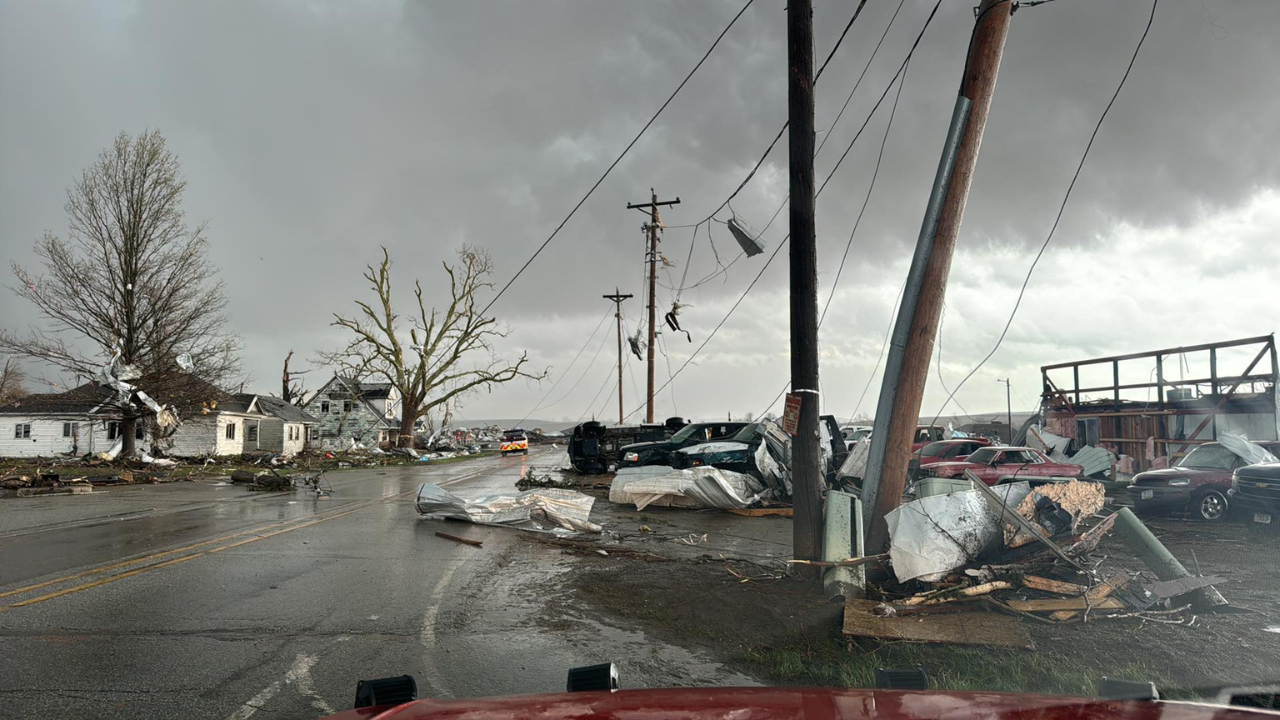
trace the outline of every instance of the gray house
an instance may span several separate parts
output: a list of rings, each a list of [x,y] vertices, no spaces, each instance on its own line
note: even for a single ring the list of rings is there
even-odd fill
[[[315,446],[343,449],[350,446],[353,441],[367,446],[394,443],[399,431],[400,394],[390,383],[362,382],[336,375],[309,399],[303,409],[316,420],[310,438]]]

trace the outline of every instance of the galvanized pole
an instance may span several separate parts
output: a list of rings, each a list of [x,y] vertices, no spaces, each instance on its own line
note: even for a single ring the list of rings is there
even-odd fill
[[[887,365],[865,482],[872,487],[866,553],[879,553],[889,544],[885,515],[900,505],[915,432],[954,249],[991,104],[1014,3],[1004,0],[981,0],[962,79],[957,107],[971,103],[946,187],[945,198],[937,218],[936,231],[928,238],[922,231],[923,254],[919,243],[911,272],[923,255],[922,273],[915,291],[906,290],[895,330],[895,345],[890,347],[890,354],[898,353],[899,368],[895,371]]]
[[[1012,426],[1011,392],[1011,379],[1007,378],[997,381],[1006,384],[1007,414],[1007,420],[1009,431],[1009,437],[1008,441],[1011,445],[1014,440],[1014,432]]]
[[[797,434],[793,441],[792,472],[794,518],[793,525],[793,555],[795,559],[817,560],[821,555],[823,526],[822,498],[823,474],[819,424],[819,375],[817,325],[817,269],[814,170],[815,129],[814,125],[813,24],[811,0],[789,0],[787,5],[790,209],[790,317],[791,391],[802,398]],[[818,577],[818,572],[806,572],[809,577]]]

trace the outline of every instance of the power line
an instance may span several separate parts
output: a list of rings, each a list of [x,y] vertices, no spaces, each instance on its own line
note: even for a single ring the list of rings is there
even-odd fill
[[[518,427],[534,413],[543,408],[542,404],[555,390],[589,345],[609,317],[613,311],[609,310],[605,314],[592,333],[582,346],[569,364],[560,375],[551,387],[538,402],[539,403],[523,417],[516,425]]]
[[[603,349],[608,343],[608,334],[606,333],[602,336],[600,344],[593,355],[591,360],[587,363],[578,379],[568,391],[556,401],[544,407],[543,409],[553,407],[568,398],[580,384],[594,366],[600,355]]]
[[[937,412],[935,419],[940,416],[959,390],[995,353],[1001,345],[1017,313],[1034,270],[1050,243],[1059,225],[1074,188],[1100,129],[1129,77],[1152,26],[1159,0],[1153,0],[1148,20],[1120,81],[1095,126],[1062,200],[1050,230],[1028,270],[1007,321],[992,350],[969,372],[949,395]]]
[[[894,21],[906,0],[900,1],[846,99],[841,109],[833,120],[814,154],[815,158],[819,155],[835,129],[878,53]],[[696,231],[697,227],[712,220],[714,215],[729,204],[751,179],[770,153],[788,126],[785,123],[783,127],[752,170],[740,185],[712,215],[693,226],[696,229],[691,242],[690,253],[691,258],[693,244],[696,240]],[[817,74],[819,76],[837,50],[865,4],[864,0],[860,4]],[[740,252],[728,266],[720,265],[720,269],[712,273],[687,289],[682,278],[680,291],[695,288],[724,273],[745,254]],[[789,200],[789,196],[779,206],[763,229],[758,232],[762,237],[773,224]],[[708,224],[708,239],[710,242],[710,228]]]
[[[894,99],[881,141],[873,171],[866,193],[840,261],[837,272],[833,280],[830,292],[817,324],[820,329],[831,304],[856,233],[872,196],[892,126],[896,116],[896,112],[906,79],[905,67],[898,82],[898,89]],[[766,412],[775,405],[785,392],[788,382],[761,414]]]
[[[901,75],[935,16],[943,0],[937,0],[925,22],[925,23],[899,68],[868,115],[862,126],[815,194],[815,198],[820,195],[847,155],[890,90]],[[685,362],[675,372],[668,384],[685,369],[715,335],[742,302],[764,273],[782,248],[789,240],[789,233],[777,246],[757,275],[751,282],[743,293],[703,342]],[[635,414],[640,408],[629,413],[626,417]],[[665,387],[665,383],[658,391]]]
[[[704,63],[728,32],[755,0],[748,0],[732,19],[673,92],[591,187],[534,253],[479,313],[483,316],[490,308],[521,275],[556,236],[628,153],[674,99]]]

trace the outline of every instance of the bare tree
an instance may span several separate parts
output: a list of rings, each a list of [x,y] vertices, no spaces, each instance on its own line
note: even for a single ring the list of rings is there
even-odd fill
[[[483,316],[477,304],[477,294],[494,286],[487,280],[492,270],[491,258],[482,250],[465,246],[459,250],[457,265],[443,264],[450,283],[451,301],[446,310],[426,309],[420,282],[414,282],[417,310],[406,335],[392,304],[391,260],[385,247],[379,267],[368,266],[364,275],[378,299],[375,304],[356,301],[360,312],[353,318],[335,314],[333,325],[350,331],[353,337],[343,349],[320,356],[354,378],[376,377],[384,379],[399,391],[401,398],[401,422],[397,446],[412,446],[415,423],[434,409],[454,407],[463,395],[522,377],[541,381],[547,373],[531,373],[523,369],[528,361],[526,352],[512,362],[495,356],[491,342],[507,334],[492,317]]]
[[[283,365],[281,398],[284,402],[300,406],[305,404],[312,393],[305,390],[301,382],[296,380],[294,376],[307,374],[311,370],[297,370],[291,371],[289,364],[295,352],[291,349],[285,357]]]
[[[237,342],[224,333],[226,298],[215,267],[208,261],[204,226],[188,227],[181,206],[186,184],[180,174],[179,163],[158,131],[147,131],[133,138],[122,132],[67,191],[68,238],[47,234],[34,245],[43,273],[12,265],[19,284],[13,291],[39,309],[46,325],[24,334],[0,330],[0,351],[45,361],[78,379],[92,378],[118,351],[119,361],[140,373],[134,384],[171,403],[200,402],[212,383],[226,382],[237,370]],[[136,424],[147,412],[130,402],[120,402],[124,456],[133,452]],[[178,366],[177,357],[187,353],[195,363],[189,374]]]
[[[0,367],[0,405],[6,405],[22,398],[27,394],[24,384],[26,377],[25,372],[13,357],[7,357],[4,362],[3,367]]]

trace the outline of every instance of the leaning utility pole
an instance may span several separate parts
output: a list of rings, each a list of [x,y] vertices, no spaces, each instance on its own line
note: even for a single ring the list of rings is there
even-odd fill
[[[801,398],[798,426],[792,445],[793,523],[793,558],[803,560],[819,560],[822,548],[822,489],[824,477],[819,426],[819,374],[817,332],[817,269],[814,170],[815,128],[814,124],[813,25],[812,0],[789,0],[787,6],[790,210],[790,321],[791,393]]]
[[[620,309],[620,304],[623,300],[634,297],[630,294],[621,294],[615,287],[615,293],[611,295],[605,295],[601,297],[615,302],[615,315],[617,327],[618,371],[618,395],[619,425],[623,424],[624,420],[623,389],[623,364],[622,321]]]
[[[914,437],[954,249],[991,102],[1014,3],[1004,0],[982,0],[977,14],[952,125],[908,277],[908,284],[895,326],[879,400],[864,485],[863,503],[871,510],[865,549],[868,554],[882,552],[889,540],[885,516],[900,505],[907,474],[911,445]]]
[[[656,287],[656,268],[658,253],[659,232],[662,227],[658,207],[679,204],[679,197],[670,201],[659,201],[655,192],[651,187],[651,201],[646,203],[627,204],[628,209],[648,210],[650,214],[650,222],[643,226],[648,235],[649,290],[647,364],[647,390],[646,423],[654,423],[655,365],[656,305],[655,293]]]

